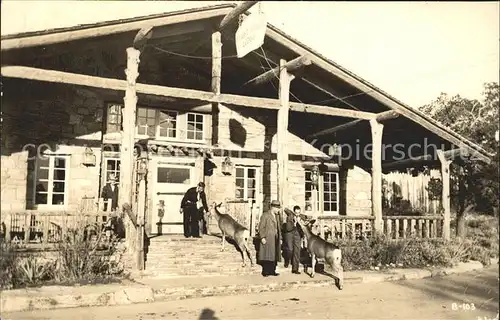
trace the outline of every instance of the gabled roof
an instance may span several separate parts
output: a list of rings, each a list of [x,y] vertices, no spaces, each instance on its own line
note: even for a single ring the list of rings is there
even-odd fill
[[[1,37],[1,51],[65,42],[75,40],[103,36],[131,31],[137,31],[144,27],[151,26],[159,26],[203,19],[211,19],[225,16],[236,6],[234,3],[218,5],[131,18],[75,26],[73,27],[52,29],[48,30],[7,35]],[[463,148],[480,160],[489,162],[492,155],[481,147],[446,127],[430,117],[415,109],[410,107],[377,87],[315,51],[311,48],[298,41],[269,23],[266,35],[299,55],[307,54],[315,65],[347,83],[361,92],[377,100],[388,108],[396,111],[400,114],[458,147]]]

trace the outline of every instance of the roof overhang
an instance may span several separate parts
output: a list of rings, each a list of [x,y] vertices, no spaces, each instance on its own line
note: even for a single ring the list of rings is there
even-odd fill
[[[131,32],[153,27],[157,29],[183,23],[207,19],[221,19],[231,11],[237,4],[224,4],[213,6],[186,10],[129,19],[125,19],[72,27],[3,36],[1,38],[1,51],[6,52],[18,49],[41,46],[99,37],[122,33]],[[307,55],[315,66],[355,88],[364,94],[376,100],[389,109],[394,111],[470,154],[479,160],[489,163],[493,155],[474,143],[417,110],[408,106],[385,92],[296,40],[287,35],[276,27],[269,24],[265,35],[300,56]]]

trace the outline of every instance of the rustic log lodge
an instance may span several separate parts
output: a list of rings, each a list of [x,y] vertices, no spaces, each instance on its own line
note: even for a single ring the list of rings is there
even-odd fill
[[[424,237],[450,237],[449,166],[456,157],[465,155],[488,163],[491,156],[485,150],[396,99],[268,24],[263,45],[241,58],[237,57],[235,33],[254,1],[237,6],[228,4],[122,20],[1,37],[2,73],[2,148],[1,162],[2,194],[1,218],[3,239],[48,245],[57,241],[77,215],[100,221],[112,214],[101,197],[102,189],[112,173],[119,179],[119,212],[125,215],[127,244],[138,254],[137,267],[144,270],[144,236],[182,234],[182,218],[178,209],[184,192],[201,181],[205,182],[208,201],[225,201],[228,207],[245,213],[241,217],[253,233],[261,213],[274,198],[287,207],[298,205],[341,237],[374,231],[385,232],[396,238],[415,232]],[[416,217],[382,216],[382,177],[384,173],[423,165],[441,169],[443,213]],[[411,159],[408,151],[412,145],[426,146],[412,149]],[[385,147],[399,145],[404,152]]]

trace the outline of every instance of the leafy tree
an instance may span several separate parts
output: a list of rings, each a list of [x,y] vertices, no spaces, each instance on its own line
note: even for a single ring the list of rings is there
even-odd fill
[[[481,101],[467,99],[458,95],[451,97],[443,92],[435,101],[421,107],[422,111],[466,138],[479,145],[494,155],[491,163],[487,164],[471,159],[457,159],[451,169],[452,189],[452,205],[457,209],[457,236],[465,237],[465,216],[473,207],[477,211],[498,214],[499,200],[499,145],[495,138],[495,134],[499,129],[500,87],[498,83],[485,83]]]

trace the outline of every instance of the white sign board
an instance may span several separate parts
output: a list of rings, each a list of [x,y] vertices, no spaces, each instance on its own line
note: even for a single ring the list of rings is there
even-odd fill
[[[255,14],[251,14],[246,17],[238,29],[235,35],[236,48],[237,52],[237,57],[242,58],[250,52],[262,46],[264,42],[265,34],[267,26],[267,21],[265,15],[261,13],[257,13]]]

